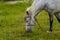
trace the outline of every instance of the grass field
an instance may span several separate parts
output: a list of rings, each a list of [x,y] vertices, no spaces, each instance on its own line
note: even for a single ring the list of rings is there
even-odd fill
[[[60,40],[60,22],[59,24],[57,20],[54,16],[53,30],[53,32],[51,33],[47,33],[47,32],[49,28],[49,22],[48,13],[43,10],[37,17],[37,19],[39,23],[41,28],[39,29],[38,30],[39,26],[38,27],[37,22],[34,28],[34,31],[31,33],[26,33],[25,30],[25,25],[24,16],[26,8],[30,6],[30,4],[26,3],[22,3],[12,4],[8,4],[0,3],[0,40]]]

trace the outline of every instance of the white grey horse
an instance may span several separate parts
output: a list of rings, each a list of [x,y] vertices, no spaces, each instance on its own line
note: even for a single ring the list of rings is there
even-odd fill
[[[54,14],[60,23],[60,16],[58,14],[60,11],[60,0],[34,0],[32,4],[29,8],[27,8],[25,17],[26,25],[26,30],[27,32],[32,31],[33,31],[33,28],[36,22],[36,19],[35,21],[37,14],[38,16],[39,12],[43,11],[41,10],[46,10],[48,12],[50,21],[50,25],[49,32],[52,32],[52,26],[53,20],[53,16]]]

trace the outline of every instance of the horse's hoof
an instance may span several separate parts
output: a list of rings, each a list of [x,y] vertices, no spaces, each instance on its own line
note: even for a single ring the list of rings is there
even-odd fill
[[[48,33],[52,33],[52,31],[47,31]]]
[[[28,33],[32,33],[32,31],[30,29],[29,31],[25,31]]]

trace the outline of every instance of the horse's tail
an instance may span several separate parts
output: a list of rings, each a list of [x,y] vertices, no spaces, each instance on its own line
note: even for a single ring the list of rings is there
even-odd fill
[[[55,14],[55,16],[57,19],[60,24],[60,15],[59,14]]]

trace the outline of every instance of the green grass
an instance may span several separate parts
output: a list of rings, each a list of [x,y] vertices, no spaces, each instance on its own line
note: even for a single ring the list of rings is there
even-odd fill
[[[53,32],[51,33],[47,33],[47,32],[49,28],[49,22],[48,13],[44,11],[41,12],[37,17],[37,19],[39,23],[41,28],[39,29],[37,28],[39,28],[37,24],[37,22],[34,28],[34,31],[31,33],[26,33],[25,30],[25,24],[24,17],[26,8],[30,6],[30,4],[26,3],[22,3],[12,4],[8,4],[0,3],[0,40],[60,40],[60,32],[57,31],[60,31],[60,25],[55,17],[54,18],[53,28]]]

